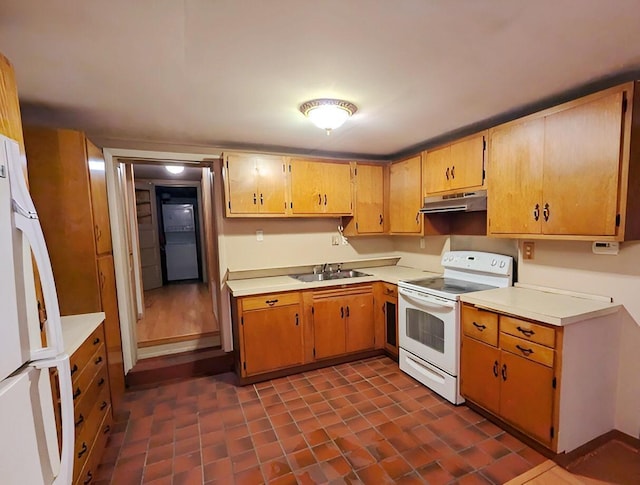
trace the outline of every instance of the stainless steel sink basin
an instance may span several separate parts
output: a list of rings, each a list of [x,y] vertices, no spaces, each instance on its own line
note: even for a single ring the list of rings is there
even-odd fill
[[[313,273],[309,273],[293,275],[289,275],[293,278],[303,282],[312,282],[343,279],[366,276],[370,276],[370,275],[359,271],[353,270],[345,270],[347,271],[324,272],[315,274]]]

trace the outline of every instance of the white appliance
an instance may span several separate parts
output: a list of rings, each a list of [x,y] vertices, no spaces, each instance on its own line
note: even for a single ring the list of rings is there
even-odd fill
[[[52,270],[40,224],[25,182],[18,145],[15,141],[0,135],[0,482],[4,484],[36,485],[45,484],[68,485],[72,481],[74,439],[73,406],[69,358],[64,352],[60,316]],[[32,253],[40,276],[47,315],[45,326],[47,346],[42,346],[41,341],[32,264]],[[54,403],[49,374],[49,369],[57,369],[60,395],[62,447],[60,453],[54,413]]]
[[[197,279],[199,275],[198,269],[194,208],[192,204],[163,204],[162,210],[165,239],[165,250],[167,273],[167,281],[191,279]]]
[[[454,404],[461,404],[465,400],[460,396],[458,379],[460,340],[460,309],[459,294],[512,285],[513,260],[510,256],[476,251],[450,251],[443,254],[442,263],[445,272],[440,276],[399,282],[399,363],[399,368]]]

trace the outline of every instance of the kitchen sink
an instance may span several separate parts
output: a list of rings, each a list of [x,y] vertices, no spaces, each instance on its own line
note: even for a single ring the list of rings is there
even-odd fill
[[[347,270],[345,271],[339,271],[315,273],[309,273],[293,275],[289,276],[293,278],[303,282],[312,282],[334,280],[352,278],[356,277],[371,276],[369,274],[354,270]]]

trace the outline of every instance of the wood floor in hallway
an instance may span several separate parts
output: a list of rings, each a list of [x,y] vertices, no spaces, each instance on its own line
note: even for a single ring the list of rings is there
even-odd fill
[[[202,282],[172,284],[144,292],[145,307],[145,313],[143,318],[137,323],[138,347],[144,347],[195,339],[219,334],[219,327],[213,312],[211,299],[208,287]]]

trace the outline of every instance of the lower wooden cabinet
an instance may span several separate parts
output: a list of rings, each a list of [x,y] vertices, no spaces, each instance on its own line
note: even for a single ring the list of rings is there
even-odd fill
[[[95,330],[70,357],[70,362],[74,403],[75,444],[74,449],[74,460],[73,483],[78,484],[90,483],[97,476],[97,470],[112,424],[112,403],[109,383],[108,362],[103,323]]]
[[[398,300],[397,285],[383,282],[377,282],[374,290],[375,298],[374,317],[376,321],[376,347],[384,348],[387,352],[396,357],[398,356],[399,337],[398,332]]]

